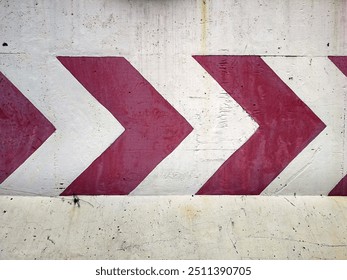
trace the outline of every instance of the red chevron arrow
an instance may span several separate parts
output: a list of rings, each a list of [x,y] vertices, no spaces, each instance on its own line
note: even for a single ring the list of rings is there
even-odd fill
[[[343,179],[340,180],[340,181],[333,189],[329,194],[329,196],[347,196],[347,175],[345,175]],[[347,77],[347,56],[329,56],[328,58],[336,65],[343,74]]]
[[[210,74],[246,111],[258,123],[259,127],[249,140],[230,157],[204,185],[197,194],[236,195],[253,195],[260,194],[270,182],[274,180],[287,165],[324,129],[325,125],[258,56],[195,56],[195,58]]]
[[[11,82],[0,72],[0,184],[21,165],[29,157],[40,147],[55,130],[55,128]]]
[[[189,124],[131,65],[126,59],[118,57],[58,57],[60,61],[91,94],[106,108],[110,111],[125,128],[125,132],[72,183],[61,195],[69,195],[78,194],[87,195],[123,195],[128,194],[167,156],[168,156],[193,129]]]

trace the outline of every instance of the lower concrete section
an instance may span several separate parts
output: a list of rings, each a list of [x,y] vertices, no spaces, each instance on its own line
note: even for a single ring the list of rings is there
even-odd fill
[[[2,196],[0,200],[0,259],[7,259],[347,259],[347,198],[319,197],[203,197],[172,196],[168,197],[83,197],[78,199],[69,197],[46,198],[30,197],[14,197]]]

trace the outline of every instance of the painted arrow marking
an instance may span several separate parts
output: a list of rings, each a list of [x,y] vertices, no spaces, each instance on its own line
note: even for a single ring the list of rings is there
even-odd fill
[[[345,151],[346,135],[345,131],[346,127],[345,118],[347,79],[339,69],[326,57],[288,57],[284,59],[280,57],[263,57],[265,61],[276,73],[314,112],[326,125],[324,131],[317,136],[287,167],[264,191],[263,194],[270,195],[328,195],[346,173],[346,155]]]
[[[254,56],[195,56],[195,58],[212,76],[254,119],[259,125],[258,129],[250,139],[223,164],[198,192],[198,194],[216,194],[243,195],[260,194],[276,177],[325,127],[324,123],[309,109],[265,63],[260,57]]]
[[[0,159],[0,183],[1,183],[42,145],[55,130],[54,126],[49,122],[23,94],[0,72]]]
[[[14,81],[18,88],[24,95],[57,129],[52,135],[13,172],[1,183],[0,194],[14,194],[57,195],[68,185],[78,180],[78,176],[85,171],[109,150],[113,144],[127,134],[124,129],[111,113],[94,98],[56,59],[49,57],[34,58],[11,55],[1,57],[1,70],[9,80]],[[153,63],[158,67],[146,67],[142,60],[138,60],[136,68],[146,73],[146,78],[164,92],[163,96],[188,119],[194,129],[173,152],[163,159],[157,166],[130,194],[180,194],[195,193],[214,173],[218,173],[228,161],[236,155],[266,126],[259,121],[259,115],[250,113],[244,104],[238,100],[240,93],[235,90],[228,94],[192,59],[182,56],[170,61],[171,68],[167,71],[167,63]],[[346,140],[345,125],[345,112],[347,80],[344,74],[344,64],[338,63],[331,58],[316,57],[312,58],[298,57],[287,58],[275,57],[263,57],[258,67],[263,67],[259,73],[266,75],[273,70],[293,91],[281,91],[281,96],[293,96],[294,91],[298,96],[298,106],[302,105],[301,99],[328,126],[305,147],[269,185],[262,194],[313,194],[319,194],[344,195],[346,180],[346,157],[344,153]],[[254,123],[240,107],[231,97],[235,98],[259,124],[259,128],[250,139]],[[165,71],[165,76],[181,83],[163,83],[158,76],[160,71]],[[288,127],[296,120],[295,110],[290,110],[294,117],[290,119]],[[197,77],[192,77],[186,73],[195,73]],[[228,75],[233,72],[225,68]],[[213,72],[206,68],[215,79]],[[273,82],[277,76],[273,73]],[[304,114],[304,123],[308,114]]]
[[[174,151],[160,163],[130,195],[182,195],[195,194],[202,186],[218,169],[257,129],[257,125],[241,107],[237,102],[230,97],[225,91],[194,59],[191,55],[167,55],[164,61],[162,55],[141,56],[134,55],[127,57],[131,62],[162,95],[184,116],[194,129]]]
[[[70,185],[61,195],[81,194],[90,195],[120,195],[129,194],[165,157],[171,153],[192,130],[190,125],[141,75],[126,59],[119,57],[59,57],[60,61],[89,92],[115,116],[125,128],[125,132]]]
[[[54,56],[39,54],[34,56],[26,55],[0,55],[1,70],[35,106],[57,129],[41,147],[1,184],[0,194],[11,195],[32,195],[57,196],[70,184],[123,133],[124,129],[116,119],[94,98],[78,82]]]
[[[347,196],[347,175],[345,175],[341,180],[329,194],[329,195],[334,196]],[[328,58],[340,69],[343,74],[347,77],[347,56],[332,56]],[[346,146],[347,141],[346,129],[346,125],[345,127],[344,134],[344,147],[343,149],[345,158],[344,159],[344,163],[345,165],[343,169],[343,174],[347,174],[347,163]],[[344,108],[344,112],[345,112],[344,116],[345,124],[347,120],[346,116],[346,108]],[[347,101],[347,94],[345,94],[345,101],[344,103],[346,107]]]

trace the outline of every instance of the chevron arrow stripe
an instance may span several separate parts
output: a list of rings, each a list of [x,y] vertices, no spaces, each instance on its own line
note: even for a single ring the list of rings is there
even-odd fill
[[[0,194],[13,195],[32,195],[57,196],[69,185],[98,157],[123,133],[124,129],[119,123],[96,99],[92,97],[62,65],[55,57],[43,55],[32,56],[28,55],[1,55],[1,70],[35,106],[57,129],[36,151],[1,184]]]
[[[22,93],[7,79],[4,74],[0,72],[0,158],[0,184],[22,164],[28,158],[52,135],[55,130],[54,126],[50,123]]]
[[[347,156],[345,151],[346,147],[347,139],[346,131],[344,131],[344,138],[345,138],[343,151],[345,156],[344,161],[343,161],[345,165],[343,168],[343,174],[346,174],[345,175],[341,180],[329,194],[331,196],[347,196]],[[329,58],[339,69],[347,78],[347,56],[330,56]],[[346,107],[347,101],[347,94],[345,94],[345,101],[344,103]],[[346,115],[346,111],[344,117],[345,123],[347,120]],[[346,125],[345,128],[346,130]]]
[[[198,194],[210,194],[249,195],[260,194],[299,153],[324,129],[325,125],[282,81],[265,63],[260,57],[254,56],[195,56],[195,58],[216,80],[252,117],[259,124],[259,128],[247,142],[226,161],[198,192]]]
[[[0,100],[1,140],[5,148],[0,163],[2,180],[0,194],[13,194],[58,195],[65,189],[62,195],[83,194],[260,194],[315,194],[346,195],[345,119],[346,90],[347,86],[345,57],[289,57],[227,56],[177,56],[170,61],[171,68],[167,69],[168,61],[162,62],[161,56],[147,59],[130,58],[131,64],[125,59],[118,57],[58,57],[25,57],[12,55],[2,57],[0,88],[5,97]],[[32,120],[25,131],[21,131],[21,120]],[[25,157],[19,148],[27,150]],[[21,112],[19,120],[14,112]],[[13,165],[8,151],[12,151]],[[160,95],[151,84],[160,90]]]
[[[90,195],[120,195],[129,194],[165,157],[171,153],[192,130],[190,125],[131,65],[126,59],[119,57],[59,57],[60,61],[92,95],[116,117],[125,128],[125,132],[70,185],[61,195],[81,194]]]
[[[194,195],[216,171],[257,129],[257,125],[241,107],[194,59],[191,55],[167,55],[164,61],[161,55],[141,56],[126,56],[131,62],[151,84],[155,85],[159,92],[184,116],[194,129],[171,154],[160,163],[130,195]]]
[[[328,58],[332,61],[341,72],[346,76],[347,76],[347,56],[329,56]]]
[[[334,188],[334,189],[329,192],[329,196],[347,196],[347,175],[345,175],[341,180]]]
[[[313,111],[326,125],[324,131],[317,136],[287,167],[264,191],[263,194],[270,195],[328,195],[331,190],[335,187],[346,173],[346,155],[345,151],[346,135],[345,131],[346,127],[345,117],[346,97],[347,80],[343,73],[326,57],[287,57],[284,59],[280,57],[263,57],[265,61],[276,73]]]

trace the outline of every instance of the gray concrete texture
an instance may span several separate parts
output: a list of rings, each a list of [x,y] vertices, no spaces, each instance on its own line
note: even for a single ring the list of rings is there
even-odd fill
[[[100,196],[98,197],[81,197],[78,203],[69,198],[0,197],[0,245],[0,259],[7,259],[347,259],[347,200],[339,197],[227,197],[204,197],[200,196],[190,197],[175,196],[169,197],[124,197]]]

